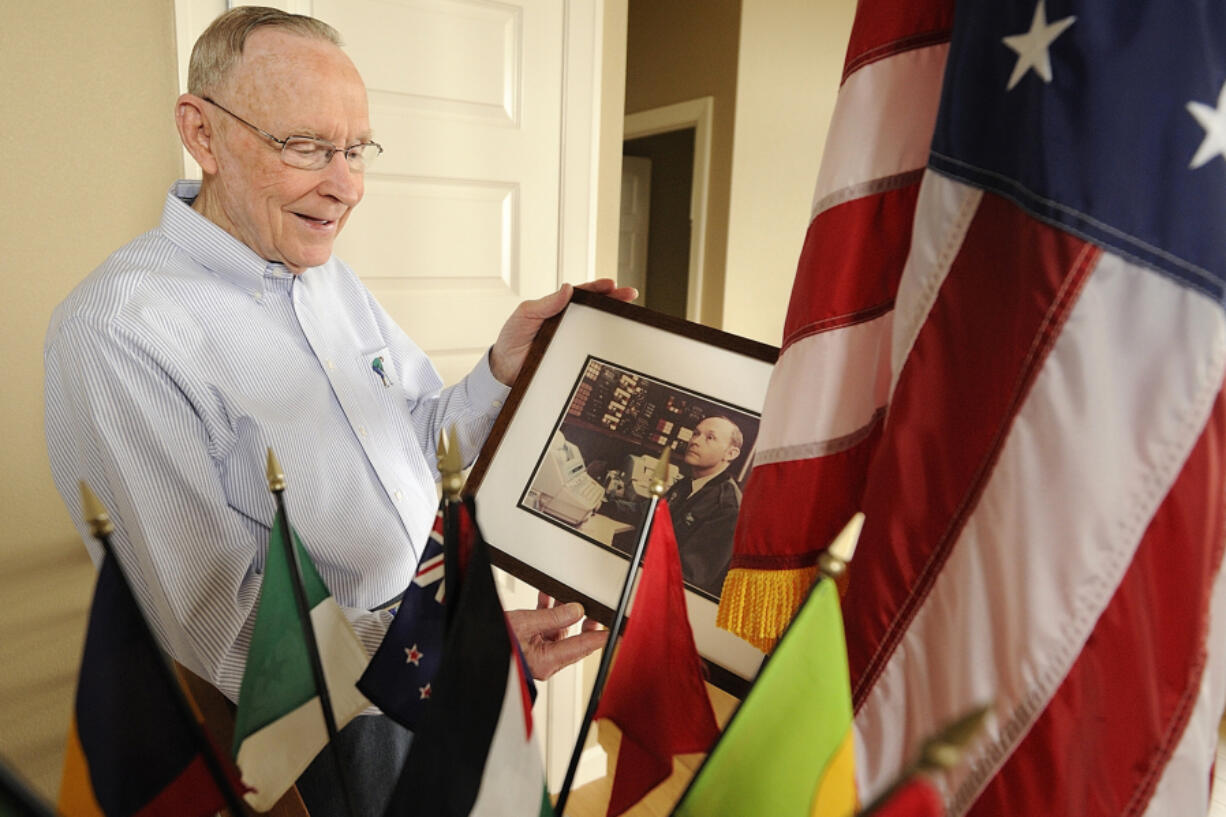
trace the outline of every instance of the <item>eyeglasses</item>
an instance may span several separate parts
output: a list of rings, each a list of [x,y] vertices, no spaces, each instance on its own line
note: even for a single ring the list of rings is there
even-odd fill
[[[364,172],[384,150],[380,145],[372,141],[363,142],[342,148],[324,140],[305,136],[292,135],[284,139],[279,139],[205,96],[203,99],[261,135],[280,146],[280,155],[283,162],[292,167],[309,170],[320,170],[327,167],[335,153],[341,151],[351,171]]]

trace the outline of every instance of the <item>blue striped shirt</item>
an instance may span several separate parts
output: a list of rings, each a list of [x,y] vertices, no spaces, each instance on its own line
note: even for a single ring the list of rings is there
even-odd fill
[[[52,316],[45,347],[46,434],[55,483],[96,562],[101,557],[80,512],[77,480],[84,479],[106,504],[117,528],[111,540],[158,637],[174,657],[236,699],[249,642],[274,506],[266,481],[266,448],[273,447],[287,475],[287,511],[323,577],[370,653],[386,632],[390,614],[370,611],[403,593],[427,540],[437,502],[435,448],[440,428],[456,425],[466,460],[471,462],[492,425],[508,389],[493,378],[485,358],[464,381],[446,390],[428,358],[383,310],[353,272],[336,258],[294,277],[191,209],[198,182],[178,182],[168,195],[159,227],[121,248],[73,291]]]

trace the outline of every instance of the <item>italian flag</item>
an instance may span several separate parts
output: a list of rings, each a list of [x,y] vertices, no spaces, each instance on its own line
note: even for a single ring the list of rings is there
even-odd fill
[[[306,642],[294,599],[290,566],[283,543],[284,516],[278,512],[271,534],[255,624],[241,687],[236,717],[234,751],[244,784],[253,789],[244,797],[258,812],[270,809],[291,786],[328,741],[320,697],[313,680]],[[328,591],[296,533],[291,531],[302,569],[302,578],[337,729],[341,728],[370,704],[354,686],[367,665],[367,655],[344,615]]]
[[[387,814],[420,817],[524,817],[528,815],[554,815],[545,787],[542,759],[533,728],[530,695],[522,663],[495,589],[487,547],[472,523],[458,526],[472,532],[471,550],[457,593],[447,592],[451,625],[445,639],[441,664],[434,680],[429,705],[425,709]],[[458,552],[468,543],[446,542],[447,571],[458,570]],[[466,505],[452,510],[471,516]]]

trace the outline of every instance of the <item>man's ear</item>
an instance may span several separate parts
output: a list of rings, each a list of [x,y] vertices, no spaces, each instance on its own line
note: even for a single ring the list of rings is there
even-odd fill
[[[207,103],[199,97],[192,94],[183,94],[177,99],[175,111],[176,126],[183,144],[201,168],[204,174],[211,175],[216,174],[218,164],[213,148],[215,134],[210,121],[204,110]]]
[[[734,445],[725,450],[724,459],[725,462],[732,462],[740,455],[740,448]]]

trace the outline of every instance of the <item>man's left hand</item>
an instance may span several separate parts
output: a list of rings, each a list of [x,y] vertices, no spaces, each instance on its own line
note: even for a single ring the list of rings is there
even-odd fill
[[[595,622],[584,618],[583,606],[575,602],[552,607],[553,600],[544,593],[539,593],[537,609],[508,611],[507,616],[533,676],[537,680],[546,680],[559,670],[583,658],[604,646],[608,633]],[[566,629],[583,619],[580,633],[566,637]]]
[[[569,303],[573,286],[564,283],[559,290],[543,298],[522,302],[504,324],[490,352],[489,359],[491,370],[495,378],[505,385],[512,385],[518,375],[532,343],[543,321],[559,313]],[[578,288],[598,293],[623,301],[632,301],[639,293],[632,287],[618,287],[612,279],[604,278],[580,285]]]

